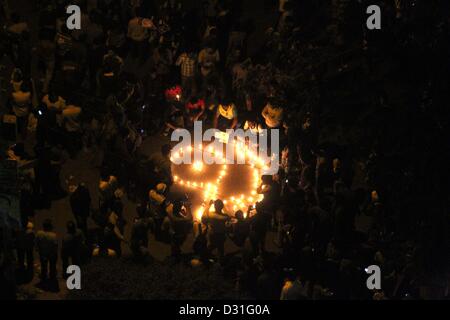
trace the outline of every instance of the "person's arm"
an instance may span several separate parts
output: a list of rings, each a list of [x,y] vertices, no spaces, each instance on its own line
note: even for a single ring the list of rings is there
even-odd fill
[[[222,214],[218,214],[214,212],[210,212],[209,214],[209,218],[223,221],[227,221],[231,220],[230,216]]]
[[[233,123],[232,121],[231,129],[235,129],[238,123],[238,118],[237,116],[233,118]]]
[[[237,110],[235,106],[233,106],[233,121],[231,127],[231,129],[235,129],[238,123],[238,117]]]
[[[125,238],[122,234],[117,226],[115,224],[114,229],[114,233],[121,241],[126,242]]]
[[[198,56],[198,63],[201,67],[204,59],[204,50],[200,51],[200,52]]]
[[[215,58],[217,63],[221,62],[220,61],[220,54],[218,50],[216,50],[216,53]]]
[[[190,203],[189,205],[186,205],[186,215],[185,220],[189,221],[193,221],[193,218],[192,211]]]
[[[262,112],[262,115],[265,120],[268,116],[268,111],[269,113],[268,106],[265,106]]]
[[[268,193],[271,189],[271,186],[263,184],[261,184],[257,189],[257,193],[260,194],[264,194]]]
[[[166,122],[166,126],[171,129],[176,130],[179,128],[173,125],[169,122]]]
[[[179,222],[187,220],[184,218],[175,216],[173,212],[173,204],[170,204],[166,209],[167,216],[168,216],[171,222]]]
[[[218,122],[220,115],[219,111],[217,111],[214,117],[213,122],[213,126],[216,130],[218,127]]]
[[[132,24],[134,19],[133,19],[129,21],[128,25],[127,36],[128,38],[132,38]]]
[[[198,119],[200,119],[203,115],[204,114],[206,109],[205,104],[203,101],[201,104],[201,110],[198,114],[194,119],[194,121],[198,121]]]
[[[184,59],[184,54],[181,54],[178,58],[176,62],[176,66],[181,66],[182,63]]]

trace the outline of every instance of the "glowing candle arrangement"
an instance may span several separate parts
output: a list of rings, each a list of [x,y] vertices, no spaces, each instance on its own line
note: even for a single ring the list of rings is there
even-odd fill
[[[258,196],[257,189],[261,182],[261,169],[267,167],[265,162],[260,158],[243,142],[238,142],[234,141],[233,145],[235,149],[235,154],[240,155],[244,155],[246,160],[251,160],[249,165],[252,170],[252,189],[248,195],[242,194],[233,196],[226,199],[221,198],[220,189],[222,183],[228,172],[228,165],[224,164],[219,170],[219,174],[216,181],[207,183],[203,182],[190,181],[184,180],[177,176],[174,176],[174,183],[180,186],[203,191],[203,205],[194,211],[194,216],[197,221],[200,221],[206,206],[211,200],[222,199],[226,208],[235,212],[241,209],[245,214],[248,207],[263,199],[263,195]],[[195,148],[191,146],[184,150],[181,148],[172,154],[172,162],[182,157],[186,154],[192,156],[194,149],[209,153],[217,159],[221,159],[223,163],[227,163],[227,159],[222,150],[215,150],[213,146],[205,148],[200,144]],[[200,161],[195,161],[191,166],[193,171],[200,174],[204,169],[204,163]]]

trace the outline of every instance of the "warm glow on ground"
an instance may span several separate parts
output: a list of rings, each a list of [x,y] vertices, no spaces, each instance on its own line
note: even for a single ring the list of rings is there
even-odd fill
[[[196,221],[200,221],[204,211],[210,201],[219,199],[223,201],[225,205],[225,212],[233,216],[237,210],[241,210],[246,214],[247,209],[263,198],[255,192],[261,181],[261,169],[266,164],[252,152],[243,142],[233,143],[236,155],[245,155],[246,159],[246,164],[207,165],[200,161],[197,161],[190,165],[173,165],[174,178],[174,182],[177,187],[187,190],[193,200],[194,210],[194,217]],[[189,146],[186,151],[181,149],[174,153],[173,157],[178,158],[183,157],[185,152],[192,156],[194,151],[200,151],[214,155],[214,157],[221,159],[226,163],[226,157],[222,150],[216,150],[211,146],[205,148],[202,144],[194,148]],[[253,164],[249,164],[249,159],[253,159]]]

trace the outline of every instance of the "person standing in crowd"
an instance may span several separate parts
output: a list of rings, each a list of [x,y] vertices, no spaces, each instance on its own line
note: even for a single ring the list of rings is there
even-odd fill
[[[62,241],[61,255],[62,263],[62,270],[65,280],[68,276],[67,271],[68,265],[73,265],[80,266],[82,262],[83,249],[85,245],[85,239],[81,230],[77,228],[74,222],[68,221],[66,228],[67,228],[66,233]]]
[[[119,206],[113,206],[111,213],[109,215],[106,226],[104,230],[104,235],[106,243],[109,248],[113,249],[119,259],[122,255],[122,243],[128,244],[128,242],[125,238],[124,233],[125,222],[122,215],[123,213],[123,208]]]
[[[204,87],[209,77],[216,69],[217,65],[220,61],[220,56],[219,51],[215,48],[213,44],[208,44],[200,51],[198,57],[198,61],[200,68],[202,79],[202,83]]]
[[[134,219],[132,227],[130,245],[131,250],[135,259],[139,261],[143,261],[149,254],[149,232],[151,228],[151,224],[149,219],[146,215],[146,208],[141,206],[142,207],[138,207],[138,216]]]
[[[276,105],[273,101],[271,101],[267,103],[262,112],[262,116],[265,120],[265,123],[268,129],[279,129],[282,127],[283,123],[284,109]]]
[[[128,22],[128,31],[127,35],[130,40],[131,52],[133,57],[141,61],[145,58],[146,49],[147,47],[146,42],[148,38],[148,33],[147,29],[143,26],[143,18],[139,16],[138,9],[133,10],[133,15],[132,19]]]
[[[41,272],[41,280],[44,282],[48,280],[51,282],[56,282],[57,272],[56,263],[57,265],[58,251],[58,245],[57,234],[52,230],[54,230],[52,222],[50,219],[46,219],[43,223],[43,229],[37,232],[36,237],[36,245],[38,253],[40,258]]]
[[[208,227],[208,250],[211,254],[217,248],[219,260],[223,258],[225,253],[225,249],[224,247],[226,239],[226,232],[227,230],[226,225],[231,219],[227,214],[223,212],[224,208],[223,201],[219,200],[214,201],[216,202],[210,201],[210,207],[205,210],[205,214],[203,215],[202,220]],[[212,205],[214,205],[214,210],[210,210]]]
[[[167,216],[166,212],[166,208],[168,205],[166,197],[167,191],[167,186],[163,183],[159,183],[155,189],[150,190],[149,195],[148,208],[151,216],[153,220],[153,232],[157,241],[162,241],[164,237],[164,232],[163,228],[164,222]]]
[[[73,214],[75,218],[77,228],[81,230],[86,237],[88,228],[87,220],[90,215],[91,207],[91,198],[89,190],[82,182],[76,186],[73,185],[74,189],[70,197],[70,203]]]
[[[21,87],[24,81],[24,78],[22,70],[19,68],[15,68],[12,73],[10,83],[12,87],[12,92],[17,92],[21,90]]]
[[[25,271],[27,276],[33,277],[34,267],[34,252],[35,236],[34,227],[33,223],[29,222],[29,221],[25,223],[25,227],[17,232],[16,241],[16,245],[17,255],[19,270]]]
[[[163,183],[170,189],[173,183],[172,167],[172,163],[170,159],[171,149],[170,145],[163,145],[161,148],[161,153],[153,155],[150,160],[153,164],[155,169],[155,173],[159,181]]]
[[[186,240],[187,236],[192,230],[192,226],[193,218],[191,208],[191,204],[185,201],[185,199],[181,199],[169,204],[166,209],[166,212],[170,222],[171,232],[171,254],[173,258],[177,259],[177,260],[181,258],[181,248]]]
[[[235,213],[235,217],[236,221],[232,223],[231,230],[231,234],[229,234],[230,239],[234,242],[235,245],[242,249],[244,248],[246,241],[250,234],[250,225],[249,220],[246,219],[243,212],[240,210]],[[248,211],[247,215],[248,217],[249,213]],[[251,207],[249,210],[250,211]]]
[[[105,170],[101,174],[99,184],[99,192],[100,196],[99,198],[100,202],[99,206],[100,208],[101,214],[106,216],[108,212],[111,208],[113,199],[114,192],[118,189],[118,182],[116,177],[111,175]]]
[[[183,90],[188,97],[193,96],[197,93],[196,76],[196,65],[197,61],[195,51],[188,47],[185,52],[182,53],[178,58],[176,62],[176,66],[180,67],[181,83]]]
[[[78,152],[81,148],[81,131],[80,118],[82,111],[81,107],[71,103],[66,106],[62,112],[64,132],[65,136],[65,146],[69,153],[72,159],[76,156]]]
[[[16,117],[17,123],[17,129],[22,140],[26,140],[29,115],[32,108],[32,99],[31,86],[29,82],[24,82],[20,85],[20,89],[18,91],[12,92],[12,109],[13,113]]]
[[[261,204],[261,208],[268,216],[272,218],[273,226],[277,220],[275,216],[276,214],[276,210],[278,207],[280,193],[281,191],[279,182],[274,179],[278,175],[274,176],[264,175],[262,179],[261,185],[258,187],[257,192],[258,194],[263,195],[263,199],[260,204]]]

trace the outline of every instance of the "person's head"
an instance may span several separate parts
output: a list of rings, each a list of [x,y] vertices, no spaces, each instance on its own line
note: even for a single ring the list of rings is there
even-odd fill
[[[333,167],[333,171],[334,173],[338,173],[341,169],[342,163],[341,165],[341,160],[339,158],[335,158],[332,163]]]
[[[207,41],[204,45],[204,48],[208,54],[212,55],[216,51],[217,45],[216,47],[215,41],[209,40],[211,41]]]
[[[224,208],[224,204],[222,200],[217,200],[214,202],[214,206],[216,213],[221,213]]]
[[[227,98],[223,98],[222,101],[222,105],[225,110],[228,110],[232,108],[233,104],[232,100]]]
[[[240,210],[235,213],[235,218],[239,221],[245,220],[244,219],[244,214],[242,210]]]
[[[21,17],[19,13],[15,12],[14,11],[11,15],[11,20],[13,24],[17,24],[17,23],[21,22]]]
[[[76,232],[76,226],[74,222],[73,221],[69,221],[66,226],[67,232],[69,234],[75,234]]]
[[[189,103],[193,105],[194,105],[198,103],[199,102],[199,98],[196,96],[192,96],[191,98],[190,96]]]
[[[167,185],[163,183],[161,183],[156,186],[156,191],[160,194],[162,195],[165,194],[165,193],[167,189]]]
[[[279,99],[272,97],[270,97],[267,102],[267,105],[271,107],[273,109],[282,109],[281,105],[281,101],[280,103]]]
[[[262,178],[262,183],[265,185],[269,185],[273,183],[273,176],[269,175],[263,175]]]
[[[51,220],[50,219],[46,219],[43,223],[43,230],[46,232],[51,232],[53,229],[53,225]]]
[[[58,96],[58,95],[54,89],[55,88],[51,88],[49,91],[48,96],[48,98],[51,103],[55,103],[57,102],[59,97]]]
[[[31,87],[30,83],[29,83],[26,81],[24,81],[21,86],[21,91],[24,92],[31,92]]]
[[[138,219],[140,219],[145,218],[146,212],[146,207],[143,205],[139,203],[138,205],[137,203],[136,210]]]
[[[168,144],[166,144],[161,147],[161,152],[164,157],[169,157],[171,152],[171,146]]]
[[[18,143],[11,149],[15,152],[13,153],[21,157],[25,154],[25,148],[24,143]]]
[[[212,37],[212,38],[217,36],[217,29],[215,26],[211,28],[209,32],[209,36]]]
[[[17,68],[13,70],[13,72],[11,77],[12,81],[16,82],[20,82],[23,81],[23,73],[21,69]]]
[[[376,203],[379,202],[379,195],[377,191],[375,190],[371,192],[371,199],[372,203]]]
[[[105,168],[103,168],[100,173],[100,177],[101,181],[109,181],[110,175],[110,171]]]

